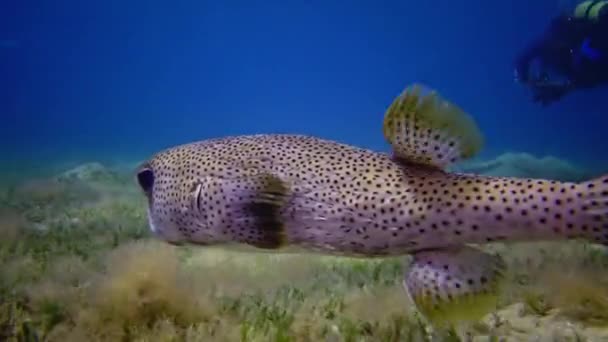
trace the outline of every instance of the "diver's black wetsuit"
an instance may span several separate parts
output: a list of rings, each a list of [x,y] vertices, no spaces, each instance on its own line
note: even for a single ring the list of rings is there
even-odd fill
[[[559,99],[569,92],[578,89],[588,89],[608,82],[608,15],[602,15],[595,23],[585,18],[576,18],[566,15],[561,15],[552,21],[550,26],[543,36],[528,46],[515,62],[516,73],[519,81],[529,85],[532,89],[534,94],[534,100],[546,105]],[[530,63],[535,59],[539,59],[542,68],[548,68],[565,77],[567,81],[557,81],[541,77],[530,75]]]

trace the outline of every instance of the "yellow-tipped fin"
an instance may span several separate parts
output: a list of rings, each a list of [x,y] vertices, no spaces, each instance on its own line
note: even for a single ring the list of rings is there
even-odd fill
[[[416,84],[405,89],[403,93],[395,99],[386,112],[384,117],[383,130],[384,136],[391,145],[396,156],[402,160],[443,169],[449,165],[463,159],[467,159],[477,154],[482,147],[483,141],[482,135],[473,119],[459,107],[443,99],[434,91],[430,90],[423,86]]]
[[[496,308],[506,265],[501,257],[485,253],[472,247],[465,246],[459,247],[421,252],[414,254],[414,261],[405,277],[404,284],[407,292],[421,314],[427,318],[433,325],[446,327],[464,322],[476,321]]]

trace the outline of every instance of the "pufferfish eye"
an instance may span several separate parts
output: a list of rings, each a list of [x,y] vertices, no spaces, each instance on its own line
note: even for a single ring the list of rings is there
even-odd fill
[[[141,170],[137,173],[137,177],[138,183],[142,190],[147,193],[151,192],[151,191],[153,187],[155,178],[154,176],[154,172],[150,169],[146,168]]]

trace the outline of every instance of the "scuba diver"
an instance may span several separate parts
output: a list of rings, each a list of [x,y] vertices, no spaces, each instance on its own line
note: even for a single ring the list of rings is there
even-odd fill
[[[517,59],[515,65],[515,74],[516,80],[530,87],[533,94],[533,101],[538,102],[545,106],[560,99],[565,95],[575,90],[589,89],[608,82],[608,1],[590,1],[579,2],[573,13],[562,14],[552,20],[551,24],[542,37],[529,45]],[[532,66],[537,66],[538,70],[531,72]]]

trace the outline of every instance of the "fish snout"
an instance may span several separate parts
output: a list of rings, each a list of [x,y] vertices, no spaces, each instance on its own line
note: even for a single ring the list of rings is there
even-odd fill
[[[170,244],[175,245],[182,245],[184,242],[184,236],[180,232],[177,226],[172,222],[166,220],[158,219],[160,218],[156,215],[153,207],[149,207],[147,211],[148,226],[150,231],[154,237]]]
[[[170,244],[178,245],[183,243],[184,238],[177,226],[175,222],[170,219],[162,208],[166,208],[169,204],[162,200],[162,194],[160,200],[156,197],[165,190],[158,188],[156,172],[150,163],[147,162],[138,167],[135,173],[138,186],[148,199],[147,208],[147,217],[149,229],[153,236]]]

